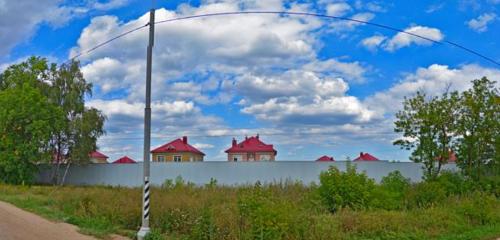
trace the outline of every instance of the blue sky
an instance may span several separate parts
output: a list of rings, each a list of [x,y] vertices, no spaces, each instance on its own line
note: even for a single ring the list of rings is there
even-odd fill
[[[157,25],[153,69],[153,147],[185,135],[189,136],[189,142],[207,154],[206,160],[225,160],[224,151],[235,136],[238,140],[257,133],[267,143],[276,145],[278,160],[313,160],[323,155],[330,155],[337,159],[354,158],[361,151],[368,152],[382,159],[406,161],[409,153],[391,145],[398,136],[393,131],[394,113],[399,110],[404,96],[412,96],[418,90],[440,95],[448,86],[454,90],[463,90],[469,87],[470,80],[484,76],[500,81],[500,69],[497,65],[446,44],[435,44],[399,33],[367,25],[309,17],[269,15],[243,15],[186,20]],[[277,0],[263,1],[248,0],[204,1],[157,1],[157,21],[196,14],[234,11],[257,10],[310,12],[351,18],[384,24],[436,40],[459,43],[500,62],[500,0],[427,1],[344,1],[330,0],[289,2]],[[35,1],[23,0],[14,1],[0,0],[0,70],[31,55],[40,55],[59,63],[120,33],[145,24],[148,19],[149,1],[127,0],[48,0],[41,4]],[[141,161],[147,29],[143,29],[79,58],[85,78],[94,84],[94,92],[87,105],[101,109],[108,117],[106,125],[107,134],[98,141],[99,149],[113,160],[125,155]]]

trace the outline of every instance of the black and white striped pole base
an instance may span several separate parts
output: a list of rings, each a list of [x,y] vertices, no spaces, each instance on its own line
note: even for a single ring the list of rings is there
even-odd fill
[[[142,226],[139,231],[137,235],[138,239],[140,240],[144,239],[146,235],[150,232],[149,223],[149,215],[150,211],[149,210],[150,192],[150,188],[149,177],[145,177],[144,182],[143,197],[143,201],[142,222]]]

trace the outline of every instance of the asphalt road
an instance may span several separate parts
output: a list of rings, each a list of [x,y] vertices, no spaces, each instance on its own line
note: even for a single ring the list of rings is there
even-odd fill
[[[97,240],[95,238],[78,233],[77,227],[66,223],[56,222],[52,222],[32,213],[20,209],[10,204],[0,201],[0,239],[3,240],[79,240]]]

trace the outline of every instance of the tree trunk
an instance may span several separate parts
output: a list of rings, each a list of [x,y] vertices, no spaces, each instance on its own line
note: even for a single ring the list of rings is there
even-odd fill
[[[71,161],[67,160],[69,161],[67,162],[65,171],[61,181],[60,186],[63,186],[65,182],[66,177],[70,166],[71,165]]]

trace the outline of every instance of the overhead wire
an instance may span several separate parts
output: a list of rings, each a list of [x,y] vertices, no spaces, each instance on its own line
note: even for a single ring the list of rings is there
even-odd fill
[[[266,14],[295,16],[309,16],[339,20],[352,22],[374,26],[405,34],[438,44],[447,44],[451,46],[456,47],[469,53],[475,55],[496,65],[500,66],[500,63],[489,57],[474,50],[452,41],[446,40],[442,41],[433,39],[428,37],[401,29],[378,23],[345,17],[334,16],[323,14],[303,12],[279,11],[235,11],[231,12],[227,12],[211,13],[187,16],[158,21],[154,23],[159,24],[177,21],[200,18],[219,16],[235,15],[258,14]],[[118,39],[148,26],[150,24],[148,23],[144,25],[125,32],[107,40],[87,50],[83,50],[71,58],[69,61],[75,60],[75,59],[88,54]]]

